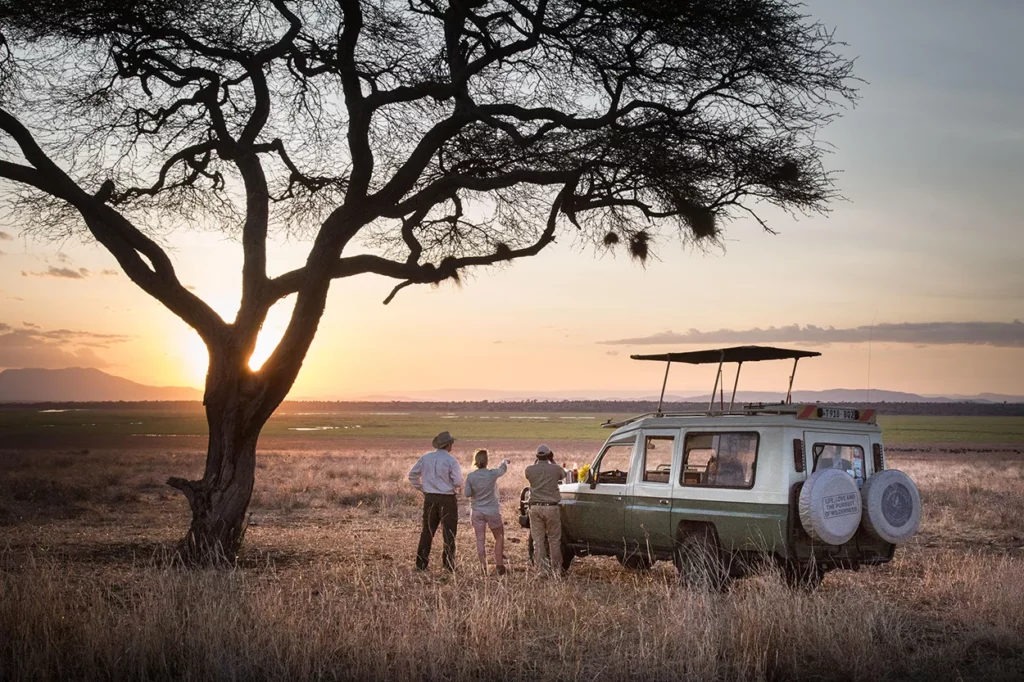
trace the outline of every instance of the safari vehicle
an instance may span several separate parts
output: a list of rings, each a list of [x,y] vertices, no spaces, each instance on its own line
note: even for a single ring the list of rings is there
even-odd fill
[[[771,561],[791,582],[816,585],[827,570],[885,563],[893,558],[895,547],[916,533],[920,520],[920,499],[915,485],[905,473],[887,468],[881,432],[873,409],[794,403],[790,400],[798,360],[821,355],[817,352],[757,346],[747,346],[693,352],[630,356],[637,360],[666,362],[666,373],[657,411],[604,425],[614,429],[582,479],[560,485],[564,566],[567,570],[575,556],[608,554],[630,568],[648,568],[657,560],[673,560],[684,580],[723,584]],[[719,365],[709,407],[697,412],[669,413],[662,410],[669,369],[675,363]],[[734,405],[739,373],[746,362],[794,360],[784,403]],[[736,363],[736,379],[726,408],[721,370],[726,363]],[[527,511],[529,490],[524,488],[521,512]]]

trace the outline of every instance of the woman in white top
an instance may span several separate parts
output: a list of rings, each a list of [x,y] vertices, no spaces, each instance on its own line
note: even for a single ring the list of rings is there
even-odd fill
[[[506,571],[503,559],[504,526],[500,511],[500,503],[497,490],[497,479],[506,473],[509,460],[505,459],[496,469],[487,469],[488,451],[480,448],[474,455],[475,470],[468,474],[465,480],[464,493],[471,501],[471,521],[476,537],[478,555],[485,574],[487,570],[486,549],[486,529],[490,528],[495,540],[494,550],[497,575],[504,575]]]

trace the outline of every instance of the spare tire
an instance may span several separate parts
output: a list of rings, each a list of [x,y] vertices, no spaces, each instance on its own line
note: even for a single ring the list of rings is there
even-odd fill
[[[888,543],[899,544],[907,542],[918,530],[921,518],[921,504],[919,492],[913,481],[902,471],[891,469],[875,473],[865,483],[862,490],[863,506],[863,521],[867,530],[876,537]]]
[[[841,470],[835,469],[825,469],[814,473],[809,477],[801,488],[798,507],[800,519],[804,528],[811,537],[831,545],[842,545],[853,537],[860,523],[862,504],[860,492],[853,477]]]

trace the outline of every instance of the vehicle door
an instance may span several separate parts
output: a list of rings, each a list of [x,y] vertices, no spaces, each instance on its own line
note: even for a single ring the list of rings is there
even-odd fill
[[[609,441],[596,458],[588,474],[589,485],[581,485],[577,494],[575,514],[577,522],[573,531],[573,540],[603,547],[620,552],[624,549],[625,503],[629,473],[634,459],[638,434],[634,432],[624,437]]]
[[[671,529],[681,525],[706,524],[713,526],[723,547],[728,550],[755,549],[777,533],[778,514],[771,507],[759,501],[755,490],[760,434],[757,430],[736,428],[686,431],[682,445],[680,471],[672,476],[677,486],[673,494]]]
[[[674,535],[671,530],[672,493],[675,467],[673,463],[678,461],[678,430],[664,429],[656,430],[651,429],[643,431],[638,442],[638,449],[632,481],[629,486],[626,502],[626,536],[632,549],[644,555],[650,556],[660,551],[671,551],[674,543]]]
[[[855,479],[858,488],[862,487],[867,475],[867,457],[872,453],[870,435],[865,433],[834,431],[823,432],[805,431],[804,438],[809,455],[812,472],[827,468],[835,468],[846,472]]]

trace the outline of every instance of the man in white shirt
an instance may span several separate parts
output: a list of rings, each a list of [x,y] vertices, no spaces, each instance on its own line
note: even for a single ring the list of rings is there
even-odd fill
[[[424,493],[424,501],[422,527],[416,558],[416,568],[425,571],[428,567],[433,538],[439,525],[443,528],[443,565],[446,570],[454,571],[455,541],[457,529],[457,496],[464,484],[460,464],[450,453],[455,440],[447,430],[434,437],[432,445],[436,449],[421,456],[409,473],[409,481],[417,489]]]

